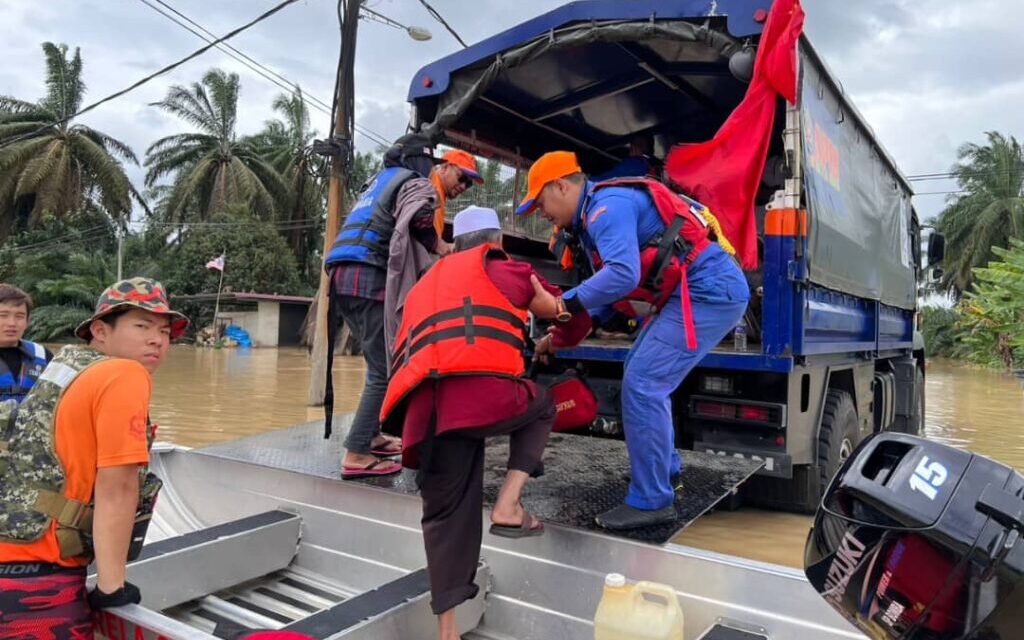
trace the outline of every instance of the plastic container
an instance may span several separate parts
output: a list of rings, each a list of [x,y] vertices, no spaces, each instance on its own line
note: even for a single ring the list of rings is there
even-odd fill
[[[741,318],[734,330],[733,337],[733,342],[734,350],[738,352],[743,352],[747,351],[747,330],[745,318]]]
[[[594,619],[594,640],[683,640],[683,614],[674,591],[669,586],[651,582],[627,583],[624,575],[612,573],[606,576],[604,591]]]

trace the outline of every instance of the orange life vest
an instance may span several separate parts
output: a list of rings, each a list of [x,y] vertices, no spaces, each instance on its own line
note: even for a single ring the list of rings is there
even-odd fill
[[[407,395],[425,380],[461,375],[480,375],[519,378],[525,371],[524,354],[527,311],[514,306],[494,284],[486,273],[485,265],[490,247],[484,245],[444,257],[429,270],[410,291],[405,302],[392,356],[391,377],[379,417],[383,423]]]

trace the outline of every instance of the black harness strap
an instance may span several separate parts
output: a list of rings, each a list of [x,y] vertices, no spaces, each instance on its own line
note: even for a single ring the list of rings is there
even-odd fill
[[[517,334],[525,333],[526,328],[525,323],[516,315],[504,309],[487,305],[479,305],[467,304],[470,298],[466,298],[462,306],[444,310],[431,315],[411,329],[401,343],[397,344],[392,352],[392,362],[407,361],[408,357],[407,349],[409,345],[428,329],[432,326],[445,321],[463,318],[467,326],[471,325],[474,316],[492,318],[509,323]],[[467,339],[474,329],[471,327],[466,331]]]
[[[468,296],[463,298],[463,323],[465,335],[466,344],[473,344],[475,340],[474,330],[472,301],[470,297]]]
[[[405,365],[414,354],[428,346],[445,340],[460,339],[466,339],[468,343],[470,335],[473,339],[484,338],[496,340],[507,344],[521,351],[525,348],[525,344],[520,335],[518,336],[509,331],[485,325],[471,324],[466,325],[458,325],[430,333],[411,345],[403,354],[399,354],[393,361],[391,374],[394,375],[400,367]]]
[[[333,362],[338,320],[338,315],[335,300],[334,277],[333,269],[328,275],[327,345],[325,387],[323,404],[325,417],[324,432],[324,438],[329,439],[332,434],[332,428],[334,401],[332,366]]]

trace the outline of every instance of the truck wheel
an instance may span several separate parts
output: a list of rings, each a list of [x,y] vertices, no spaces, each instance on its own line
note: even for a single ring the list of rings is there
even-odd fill
[[[820,490],[822,495],[841,466],[852,453],[858,442],[858,423],[856,409],[851,395],[845,391],[833,389],[827,392],[824,410],[819,431],[817,465],[820,476]]]

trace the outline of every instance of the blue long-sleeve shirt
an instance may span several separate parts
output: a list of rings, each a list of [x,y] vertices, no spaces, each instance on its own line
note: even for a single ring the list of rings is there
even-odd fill
[[[564,294],[565,298],[577,297],[582,305],[592,315],[602,317],[607,306],[623,298],[639,285],[641,273],[640,264],[640,249],[665,227],[652,201],[642,190],[628,187],[607,187],[594,192],[592,182],[588,182],[581,197],[574,223],[589,257],[595,252],[600,256],[602,267],[590,278]],[[586,216],[586,228],[582,231],[584,216]]]

